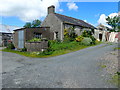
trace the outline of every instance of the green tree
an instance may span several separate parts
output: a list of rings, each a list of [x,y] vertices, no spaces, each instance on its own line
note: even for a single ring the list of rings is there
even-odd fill
[[[40,27],[41,23],[41,21],[37,19],[38,20],[33,20],[31,24],[31,22],[26,22],[24,26],[23,27],[27,28],[36,27]]]
[[[27,22],[23,27],[27,28],[31,28],[32,24],[31,26],[31,22]]]
[[[110,25],[113,29],[113,31],[118,31],[116,30],[120,29],[120,17],[119,16],[111,17],[108,16],[106,19],[109,26]]]
[[[38,20],[34,20],[32,23],[32,27],[40,27],[41,23],[41,21],[37,19]]]

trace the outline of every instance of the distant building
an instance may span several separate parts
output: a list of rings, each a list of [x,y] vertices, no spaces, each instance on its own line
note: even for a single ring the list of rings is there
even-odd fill
[[[13,38],[13,30],[16,29],[20,28],[21,27],[7,25],[0,24],[0,46],[7,46],[9,42],[12,42]]]
[[[13,38],[12,33],[8,33],[0,32],[0,46],[7,46],[9,42],[12,42]]]

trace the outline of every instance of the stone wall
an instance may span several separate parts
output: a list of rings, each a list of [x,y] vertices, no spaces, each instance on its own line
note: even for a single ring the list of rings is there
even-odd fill
[[[28,52],[41,51],[42,51],[48,48],[48,41],[43,41],[39,42],[27,42],[25,43],[25,47],[26,47]]]
[[[49,13],[43,22],[42,21],[41,27],[50,27],[50,31],[53,32],[54,32],[55,35],[55,32],[58,32],[58,38],[59,40],[63,40],[64,37],[63,26],[62,22],[56,17],[54,13],[50,13],[50,15]],[[55,41],[55,38],[54,39]]]

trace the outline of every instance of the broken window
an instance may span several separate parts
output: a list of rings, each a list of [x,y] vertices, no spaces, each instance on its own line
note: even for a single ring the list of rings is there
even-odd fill
[[[42,33],[34,33],[34,37],[37,38],[41,39],[42,37]]]

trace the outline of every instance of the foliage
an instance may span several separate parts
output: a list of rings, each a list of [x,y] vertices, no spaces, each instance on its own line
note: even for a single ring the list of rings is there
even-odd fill
[[[23,27],[27,28],[36,27],[40,27],[41,23],[41,21],[37,19],[38,20],[33,20],[31,24],[31,22],[27,22]]]
[[[71,27],[67,29],[64,29],[64,40],[65,42],[74,41],[77,36],[75,32],[73,27]]]
[[[90,31],[84,31],[82,34],[83,37],[88,37],[92,36],[92,32]]]
[[[56,56],[68,53],[82,49],[89,47],[91,46],[89,46],[81,45],[80,42],[72,41],[74,42],[68,42],[70,43],[66,42],[62,42],[64,43],[53,41],[49,41],[49,47],[50,47],[47,51],[41,52],[31,52],[33,53],[28,52],[24,52],[8,49],[6,48],[1,51],[16,53],[17,54],[18,54],[29,57],[37,58],[41,58]],[[99,41],[96,45],[100,44],[100,43]]]
[[[27,51],[27,48],[22,48],[21,51],[23,52]]]
[[[46,55],[50,55],[55,51],[53,49],[49,48],[47,50],[43,51],[42,55],[43,54]]]
[[[92,40],[92,44],[96,44],[96,38],[95,40],[94,36],[90,36],[91,40]]]
[[[40,27],[41,21],[37,19],[38,20],[34,20],[32,23],[32,27]]]
[[[28,22],[22,27],[27,28],[31,28],[32,26],[31,22]]]
[[[106,19],[109,26],[110,25],[113,29],[113,31],[117,31],[115,30],[120,29],[120,17],[119,16],[109,17],[109,15]]]
[[[84,31],[82,34],[83,37],[87,37],[91,39],[92,41],[91,45],[92,44],[95,44],[96,39],[95,39],[93,35],[92,37],[92,32],[90,31]]]
[[[74,39],[78,42],[80,42],[85,38],[83,36],[79,36],[76,38]]]
[[[38,38],[34,38],[28,41],[29,42],[38,42],[42,40]]]
[[[92,42],[91,38],[85,37],[81,42],[82,45],[84,45],[88,46],[92,44]]]
[[[9,49],[15,49],[14,45],[12,44],[14,43],[9,43],[7,47]]]

